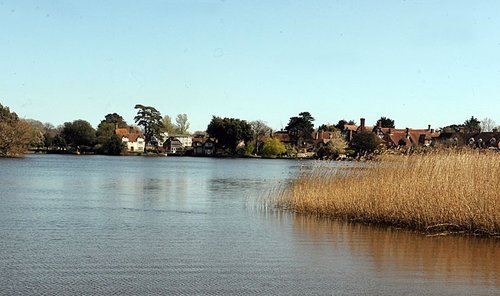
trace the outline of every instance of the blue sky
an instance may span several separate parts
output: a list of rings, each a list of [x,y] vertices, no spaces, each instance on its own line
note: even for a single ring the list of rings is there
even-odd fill
[[[480,119],[487,117],[500,122],[500,1],[179,1],[12,1],[0,0],[0,102],[21,116],[59,125],[66,121],[85,119],[95,126],[109,113],[118,112],[131,124],[136,111],[132,108],[138,103],[154,106],[164,115],[187,114],[192,130],[205,130],[213,115],[266,121],[274,130],[286,126],[289,118],[307,110],[316,118],[316,125],[363,117],[372,125],[381,115],[394,119],[397,127],[436,127],[462,122],[474,115]]]

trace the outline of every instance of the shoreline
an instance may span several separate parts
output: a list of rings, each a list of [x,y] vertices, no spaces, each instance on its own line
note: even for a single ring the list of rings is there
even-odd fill
[[[495,154],[487,154],[468,151],[458,152],[437,153],[432,155],[404,157],[400,156],[387,156],[372,167],[361,170],[355,167],[330,170],[321,168],[302,174],[287,185],[273,190],[269,195],[267,203],[275,208],[303,215],[315,216],[373,225],[388,226],[422,232],[428,235],[460,234],[486,236],[500,239],[500,198],[497,194],[500,190],[500,158]]]

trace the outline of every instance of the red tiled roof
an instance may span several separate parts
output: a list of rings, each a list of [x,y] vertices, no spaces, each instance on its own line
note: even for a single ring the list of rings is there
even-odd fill
[[[202,143],[206,140],[205,139],[204,137],[193,137],[192,139],[192,143],[194,143],[198,142]]]
[[[316,132],[312,132],[314,133],[312,135],[314,139],[321,140],[329,140],[334,138],[337,132],[327,131],[320,131]]]
[[[282,142],[289,142],[290,140],[290,138],[287,132],[283,131],[280,131],[273,133],[273,138],[275,138]]]
[[[128,138],[129,142],[136,142],[138,138],[140,138],[144,139],[144,137],[142,133],[136,129],[134,128],[117,128],[119,129],[115,129],[115,134],[122,137],[123,139],[124,137]]]
[[[353,131],[355,131],[359,128],[358,127],[357,125],[353,125],[345,124],[344,126],[344,130],[345,129]]]
[[[405,145],[411,145],[411,142],[409,138],[407,138],[406,133],[406,131],[402,131],[398,130],[399,131],[391,131],[390,135],[389,133],[385,134],[384,140],[388,141],[387,142],[392,144],[396,146],[399,146],[400,141],[404,141]]]
[[[128,128],[118,128],[115,130],[115,134],[118,135],[125,135],[129,134],[129,132]]]
[[[383,132],[384,138],[387,142],[397,146],[402,139],[405,143],[405,145],[414,145],[418,144],[423,134],[425,140],[431,140],[439,136],[439,132],[434,132],[428,129],[406,129],[384,128],[379,129]]]
[[[129,142],[137,142],[137,139],[140,138],[144,139],[144,137],[140,134],[127,134],[129,135],[125,135],[123,136],[128,138]]]

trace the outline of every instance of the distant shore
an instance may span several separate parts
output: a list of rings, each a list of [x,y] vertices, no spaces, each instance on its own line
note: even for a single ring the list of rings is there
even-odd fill
[[[193,157],[200,158],[198,157],[229,158],[239,158],[262,159],[315,159],[314,153],[299,153],[294,157],[290,156],[282,157],[266,157],[258,155],[245,155],[241,156],[233,155],[215,155],[211,156],[205,155],[191,155],[187,154],[183,155],[177,154],[170,154],[162,152],[157,153],[155,152],[126,152],[115,156],[158,156],[181,157]],[[107,155],[105,154],[100,154],[93,152],[81,152],[79,153],[73,150],[44,149],[31,149],[27,151],[26,150],[26,154],[49,154],[72,155]]]

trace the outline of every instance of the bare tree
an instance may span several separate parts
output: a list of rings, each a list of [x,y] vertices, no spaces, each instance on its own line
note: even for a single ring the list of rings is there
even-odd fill
[[[493,131],[493,129],[497,127],[497,125],[495,121],[490,118],[486,117],[481,122],[481,130],[484,132],[489,132]]]
[[[269,137],[272,131],[272,129],[268,126],[266,122],[261,120],[256,120],[251,122],[250,123],[250,127],[251,126],[255,143],[254,142],[256,153],[260,152],[259,151],[259,147],[263,145],[266,139],[266,137]]]

